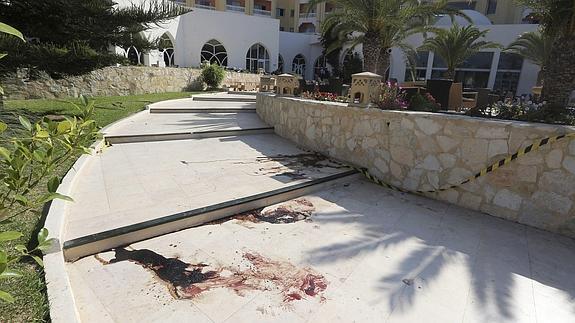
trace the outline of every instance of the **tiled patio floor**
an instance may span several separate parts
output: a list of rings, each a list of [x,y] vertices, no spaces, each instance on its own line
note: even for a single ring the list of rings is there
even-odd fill
[[[418,196],[391,191],[356,177],[322,191],[234,218],[180,231],[83,258],[66,266],[78,312],[83,322],[442,322],[575,322],[575,244],[574,240]],[[76,202],[68,207],[66,237],[71,238],[192,208],[274,189],[299,179],[276,174],[294,170],[292,165],[276,161],[261,164],[257,158],[303,153],[291,143],[274,135],[256,135],[206,139],[122,144],[113,146],[86,164],[74,188]],[[298,170],[307,178],[315,178],[338,172],[338,168],[312,166]],[[203,123],[206,115],[185,114],[192,122]]]
[[[206,225],[133,244],[123,250],[130,252],[146,250],[167,260],[206,265],[198,268],[205,273],[213,269],[222,276],[243,275],[251,279],[268,268],[250,260],[249,255],[257,255],[274,263],[273,269],[278,277],[291,277],[298,269],[323,277],[326,289],[316,288],[317,295],[312,296],[296,288],[305,286],[303,277],[286,292],[283,282],[265,277],[255,281],[256,287],[217,283],[191,298],[180,288],[179,298],[169,293],[171,283],[135,258],[122,258],[121,250],[100,253],[97,257],[88,257],[68,265],[81,314],[86,321],[107,317],[118,322],[136,321],[211,322],[545,322],[573,322],[575,318],[575,281],[571,278],[575,270],[575,242],[569,239],[424,198],[390,191],[362,179],[302,198],[313,205],[310,220],[284,224],[232,220],[219,224]],[[299,293],[301,297],[285,298],[288,292]],[[107,264],[102,263],[113,259],[125,260]],[[177,265],[167,271],[177,271]]]

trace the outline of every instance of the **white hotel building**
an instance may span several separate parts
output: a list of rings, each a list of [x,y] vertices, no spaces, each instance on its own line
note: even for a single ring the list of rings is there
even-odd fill
[[[155,50],[135,57],[144,65],[196,67],[206,60],[237,69],[256,71],[261,67],[268,72],[277,71],[300,74],[306,79],[313,79],[317,68],[325,66],[318,30],[322,19],[335,9],[330,3],[323,3],[308,11],[308,0],[178,0],[181,4],[192,7],[193,11],[145,32],[147,38],[163,37],[168,45],[161,51]],[[479,53],[458,70],[459,77],[467,87],[485,87],[505,92],[510,91],[518,95],[530,93],[536,82],[539,68],[530,62],[497,49]],[[487,40],[496,41],[505,47],[525,32],[537,30],[539,25],[524,23],[530,11],[516,6],[512,0],[486,0],[466,1],[450,1],[450,5],[465,11],[479,29],[489,29]],[[431,53],[423,52],[418,59],[417,79],[439,78],[444,68],[443,62]],[[406,56],[396,47],[393,51],[389,75],[401,82],[411,78],[410,70],[406,66]],[[416,47],[422,43],[422,36],[414,36],[406,41]],[[452,22],[447,16],[437,22],[437,26],[448,27]],[[137,49],[118,49],[119,53],[134,57]],[[341,52],[341,63],[350,52],[349,48]],[[361,54],[361,48],[357,47],[351,50]],[[130,0],[121,0],[121,4],[130,3]],[[461,25],[468,22],[460,20]]]

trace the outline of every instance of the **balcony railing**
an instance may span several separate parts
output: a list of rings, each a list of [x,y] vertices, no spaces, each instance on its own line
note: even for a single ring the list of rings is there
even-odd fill
[[[266,16],[270,17],[271,15],[271,11],[259,9],[253,9],[253,14],[255,15],[262,16]]]
[[[245,12],[245,8],[244,6],[230,5],[226,5],[226,11],[239,12]]]
[[[195,6],[197,8],[212,10],[216,10],[215,6],[202,4],[196,3]]]
[[[315,12],[311,12],[307,13],[308,12],[303,12],[301,13],[300,13],[299,17],[304,19],[307,18],[316,18],[317,14]]]

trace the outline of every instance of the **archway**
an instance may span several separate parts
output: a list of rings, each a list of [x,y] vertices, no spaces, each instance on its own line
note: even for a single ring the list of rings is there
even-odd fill
[[[316,27],[313,23],[305,22],[306,23],[302,23],[298,28],[298,32],[301,33],[315,33],[316,31]]]
[[[212,39],[205,43],[202,48],[201,53],[201,63],[208,62],[211,64],[216,64],[222,66],[228,66],[228,59],[227,52],[224,46],[218,40]]]
[[[313,67],[314,75],[313,74],[314,79],[322,79],[320,80],[328,79],[330,76],[330,70],[329,65],[325,56],[321,54],[316,60]]]
[[[302,54],[297,54],[294,58],[292,62],[292,72],[293,72],[302,76],[305,78],[306,63],[305,58]]]
[[[270,62],[269,53],[265,47],[261,43],[256,43],[250,47],[246,54],[246,70],[253,72],[258,72],[259,69],[263,69],[266,73],[270,71]]]
[[[174,45],[171,35],[167,32],[161,36],[159,40],[158,49],[160,52],[163,58],[166,67],[167,66],[174,66],[175,64]]]

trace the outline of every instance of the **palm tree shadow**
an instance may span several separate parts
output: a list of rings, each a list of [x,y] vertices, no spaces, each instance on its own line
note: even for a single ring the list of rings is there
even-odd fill
[[[485,313],[477,313],[490,320],[514,320],[519,308],[534,303],[532,280],[562,290],[571,300],[575,300],[575,283],[566,286],[564,282],[554,281],[543,275],[532,272],[532,261],[548,261],[534,258],[545,256],[544,251],[535,254],[530,248],[528,241],[533,234],[540,234],[551,239],[551,249],[555,243],[555,235],[513,223],[418,196],[392,192],[378,202],[369,201],[375,199],[362,189],[349,188],[350,198],[337,200],[335,204],[351,213],[356,213],[354,201],[363,201],[373,206],[360,213],[364,216],[345,217],[344,212],[318,217],[314,222],[327,225],[335,223],[349,224],[361,232],[357,237],[312,249],[308,252],[306,262],[313,264],[333,264],[339,261],[356,258],[361,259],[357,268],[367,263],[372,256],[380,256],[376,268],[383,268],[383,274],[374,284],[382,296],[373,303],[386,303],[389,310],[404,312],[411,310],[417,302],[430,299],[437,300],[445,293],[434,294],[437,290],[447,291],[448,295],[463,295],[456,301],[461,310],[471,301],[475,308],[486,309]],[[565,256],[575,260],[575,243],[568,238],[564,248]],[[569,261],[557,266],[565,268],[559,272],[568,272],[575,267],[575,261]],[[568,309],[575,314],[575,305]],[[391,271],[384,268],[396,268]]]

